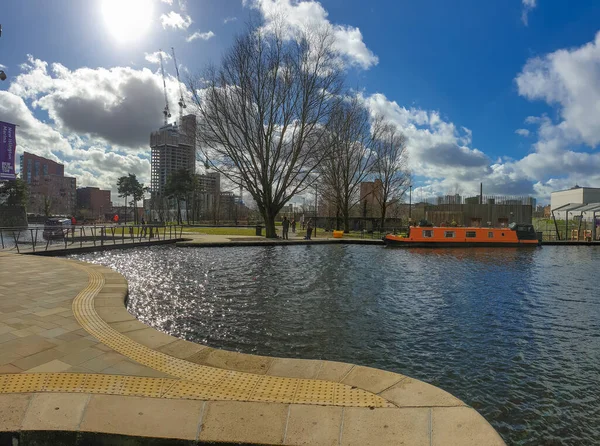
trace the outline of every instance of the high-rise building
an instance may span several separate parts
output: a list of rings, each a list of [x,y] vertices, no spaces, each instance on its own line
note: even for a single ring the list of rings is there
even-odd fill
[[[186,169],[193,174],[195,173],[196,154],[196,116],[190,114],[183,117],[179,126],[171,124],[161,127],[157,132],[152,132],[150,137],[151,155],[151,189],[153,198],[164,198],[164,191],[167,180],[170,175],[182,169]]]
[[[76,179],[72,177],[64,177],[64,165],[48,159],[32,154],[28,152],[24,152],[20,159],[20,174],[22,179],[28,184],[29,192],[29,200],[27,208],[27,213],[50,215],[72,215],[75,209],[76,199]]]
[[[205,174],[198,174],[196,175],[200,192],[199,196],[200,202],[200,210],[202,217],[207,218],[213,214],[218,206],[221,191],[220,188],[220,175],[217,171]]]
[[[111,194],[111,190],[101,190],[95,187],[83,187],[77,189],[77,210],[86,210],[90,214],[89,216],[93,218],[101,218],[105,216],[105,214],[112,212]]]

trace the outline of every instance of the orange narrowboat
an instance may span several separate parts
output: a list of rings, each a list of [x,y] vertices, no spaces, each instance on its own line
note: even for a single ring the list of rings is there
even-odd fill
[[[382,238],[387,246],[405,247],[531,247],[541,245],[536,233],[532,224],[521,224],[511,223],[508,228],[449,227],[436,227],[428,226],[410,227],[407,236],[389,234]]]

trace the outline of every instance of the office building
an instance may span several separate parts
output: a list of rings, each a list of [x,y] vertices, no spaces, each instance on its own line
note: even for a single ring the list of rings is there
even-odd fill
[[[27,212],[31,214],[46,215],[57,215],[68,216],[74,213],[76,202],[76,178],[64,176],[64,165],[28,152],[24,152],[20,159],[20,176],[27,183],[29,191],[29,198]]]
[[[96,187],[83,187],[77,189],[77,211],[87,213],[90,218],[104,218],[105,215],[112,212],[111,194],[111,190],[102,190]]]

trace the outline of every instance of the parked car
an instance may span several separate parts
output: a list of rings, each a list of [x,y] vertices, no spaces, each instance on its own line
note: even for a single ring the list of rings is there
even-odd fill
[[[43,237],[45,240],[56,239],[62,239],[67,236],[69,231],[72,227],[71,219],[65,218],[50,218],[52,219],[47,219],[44,225]]]

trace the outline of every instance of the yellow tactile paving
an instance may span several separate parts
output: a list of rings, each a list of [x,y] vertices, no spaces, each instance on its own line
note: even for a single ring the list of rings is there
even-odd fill
[[[73,301],[72,309],[76,319],[84,329],[110,348],[139,363],[182,380],[178,382],[174,380],[142,377],[122,377],[110,375],[86,375],[76,374],[36,374],[41,381],[52,375],[42,391],[82,391],[77,389],[82,389],[86,392],[155,397],[251,401],[367,407],[395,407],[390,402],[372,393],[346,385],[327,381],[259,375],[216,368],[197,364],[159,352],[136,342],[112,328],[97,312],[94,303],[94,298],[105,285],[104,277],[97,268],[74,264],[78,268],[85,270],[89,278],[88,284]],[[11,378],[0,390],[4,391],[9,382],[12,387],[19,385],[25,388],[39,388],[35,383],[14,384]],[[65,380],[60,379],[56,375],[66,375]]]

